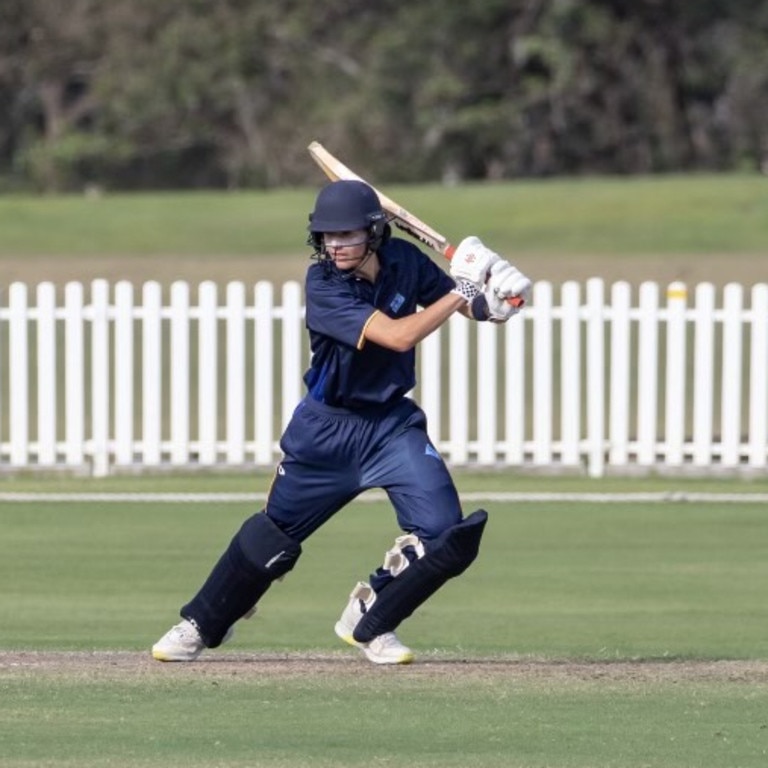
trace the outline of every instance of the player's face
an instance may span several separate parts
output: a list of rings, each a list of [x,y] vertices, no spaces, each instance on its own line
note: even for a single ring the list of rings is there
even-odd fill
[[[367,253],[368,234],[366,230],[352,230],[354,231],[332,232],[324,233],[323,240],[325,249],[340,270],[353,269],[358,266]]]

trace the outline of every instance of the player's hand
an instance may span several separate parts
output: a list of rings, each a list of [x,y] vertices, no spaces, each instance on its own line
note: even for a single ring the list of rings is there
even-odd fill
[[[492,265],[500,260],[498,254],[486,247],[477,236],[470,236],[461,241],[452,258],[450,268],[450,273],[457,282],[464,281],[468,282],[475,286],[478,290],[482,290],[488,276],[489,271]]]
[[[518,313],[529,299],[532,286],[532,281],[512,265],[505,261],[499,260],[490,267],[490,275],[482,292],[488,307],[489,320],[497,322],[506,322],[509,318]],[[513,304],[508,301],[511,297],[520,300]]]

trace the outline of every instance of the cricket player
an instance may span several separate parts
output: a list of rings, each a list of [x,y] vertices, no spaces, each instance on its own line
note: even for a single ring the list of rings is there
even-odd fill
[[[335,627],[335,634],[377,664],[408,664],[415,656],[398,638],[394,630],[449,579],[462,573],[476,558],[488,515],[483,509],[464,516],[455,485],[443,460],[428,437],[425,413],[407,394],[415,385],[415,346],[459,311],[472,320],[504,322],[520,310],[505,299],[528,297],[532,281],[472,236],[460,242],[447,273],[411,242],[391,236],[390,226],[375,191],[364,182],[344,180],[330,183],[319,192],[308,226],[314,261],[306,275],[306,320],[313,356],[304,380],[308,392],[297,407],[281,439],[282,456],[264,509],[246,519],[196,595],[180,609],[181,620],[152,647],[152,656],[159,661],[194,661],[205,648],[216,648],[231,637],[234,623],[251,614],[273,581],[291,571],[301,554],[303,541],[367,488],[381,488],[387,493],[402,532],[367,581],[357,582]]]

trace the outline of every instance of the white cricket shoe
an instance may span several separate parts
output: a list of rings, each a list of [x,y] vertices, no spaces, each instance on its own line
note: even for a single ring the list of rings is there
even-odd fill
[[[353,633],[356,626],[367,611],[374,603],[376,596],[371,586],[365,582],[359,582],[355,587],[350,595],[350,599],[334,629],[337,636],[349,644],[360,649],[371,662],[378,664],[410,664],[414,659],[414,654],[408,647],[401,643],[394,632],[385,633],[373,639],[367,643],[360,643],[354,639]]]
[[[192,622],[185,619],[173,627],[152,647],[152,655],[155,660],[167,662],[190,662],[195,660],[206,648],[198,630]],[[235,632],[231,626],[222,641],[222,645],[229,641]]]
[[[358,644],[368,659],[372,662],[378,664],[408,664],[412,663],[414,659],[414,655],[411,649],[406,646],[399,640],[394,632],[389,632],[374,638],[366,644]]]

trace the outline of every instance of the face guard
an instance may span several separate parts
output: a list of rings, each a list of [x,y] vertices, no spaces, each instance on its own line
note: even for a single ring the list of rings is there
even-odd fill
[[[377,195],[371,187],[363,182],[354,180],[339,180],[326,185],[318,194],[313,212],[309,216],[309,237],[307,242],[314,250],[313,257],[319,259],[329,258],[324,246],[323,233],[329,232],[340,233],[362,230],[368,232],[367,239],[368,251],[374,252],[384,244],[390,235],[390,227]]]

